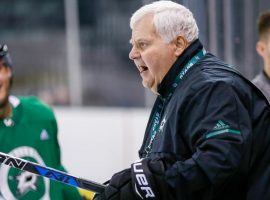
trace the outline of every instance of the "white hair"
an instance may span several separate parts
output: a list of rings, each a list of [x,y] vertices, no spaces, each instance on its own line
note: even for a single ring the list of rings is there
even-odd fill
[[[130,27],[133,31],[134,24],[140,20],[146,15],[153,14],[153,20],[156,31],[161,37],[165,42],[169,43],[179,35],[183,36],[189,42],[191,42],[198,38],[199,31],[195,20],[191,11],[185,7],[177,3],[170,1],[157,1],[150,4],[143,6],[134,13],[133,14],[130,20]]]

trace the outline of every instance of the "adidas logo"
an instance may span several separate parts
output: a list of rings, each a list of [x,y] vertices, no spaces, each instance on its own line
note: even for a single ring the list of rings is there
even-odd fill
[[[40,140],[48,140],[49,139],[49,135],[48,132],[44,129],[43,129],[40,135]]]
[[[219,120],[213,129],[213,130],[217,130],[229,128],[230,127],[223,122],[224,121]]]

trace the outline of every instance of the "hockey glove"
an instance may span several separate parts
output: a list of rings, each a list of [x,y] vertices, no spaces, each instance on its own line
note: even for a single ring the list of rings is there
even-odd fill
[[[167,183],[165,179],[165,166],[163,162],[160,158],[152,159],[149,158],[145,158],[140,161],[133,164],[132,165],[131,169],[131,173],[133,188],[135,192],[140,199],[152,199],[159,200],[164,199],[168,200],[171,199],[175,199],[170,191],[169,185]]]
[[[126,169],[120,172],[119,172],[112,176],[111,180],[110,180],[108,185],[105,189],[103,193],[99,194],[94,197],[94,200],[136,200],[136,196],[135,196],[133,191],[132,190],[131,178],[130,169]]]

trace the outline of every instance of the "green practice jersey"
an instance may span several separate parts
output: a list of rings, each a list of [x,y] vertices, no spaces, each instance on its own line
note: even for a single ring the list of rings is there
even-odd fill
[[[17,157],[25,159],[63,171],[64,169],[61,164],[60,157],[60,151],[57,136],[57,124],[54,114],[50,108],[34,97],[20,97],[10,96],[9,100],[13,108],[12,117],[0,121],[0,151],[11,155]],[[45,200],[64,200],[73,199],[71,200],[81,199],[77,189],[36,175],[23,171],[18,170],[2,164],[0,167],[0,199],[13,200],[17,199],[24,200],[36,200],[40,199]]]

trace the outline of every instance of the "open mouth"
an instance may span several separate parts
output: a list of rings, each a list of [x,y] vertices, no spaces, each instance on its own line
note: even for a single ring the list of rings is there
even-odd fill
[[[148,70],[148,67],[144,66],[139,66],[138,68],[140,73],[142,73]]]

